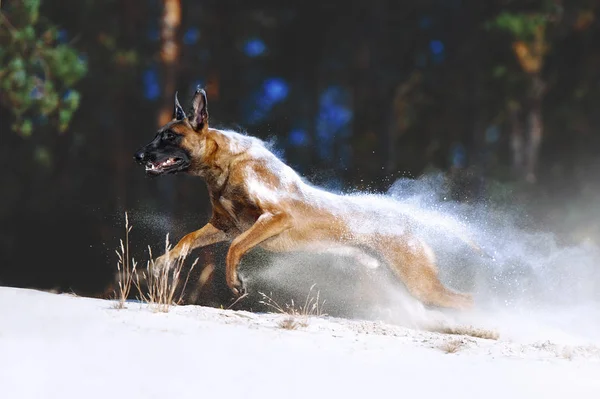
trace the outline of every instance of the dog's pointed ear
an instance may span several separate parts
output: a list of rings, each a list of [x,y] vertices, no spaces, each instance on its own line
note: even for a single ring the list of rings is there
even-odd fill
[[[208,114],[206,98],[206,92],[198,86],[194,94],[194,98],[192,101],[192,108],[188,117],[190,124],[195,131],[199,131],[203,129],[208,125]]]
[[[207,99],[205,91],[199,87],[198,87],[195,92],[190,113],[188,116],[189,121],[192,127],[195,131],[199,131],[204,129],[208,124]]]
[[[173,115],[173,119],[176,120],[182,120],[186,118],[185,112],[184,111],[178,99],[178,94],[176,91],[175,96],[175,102]]]

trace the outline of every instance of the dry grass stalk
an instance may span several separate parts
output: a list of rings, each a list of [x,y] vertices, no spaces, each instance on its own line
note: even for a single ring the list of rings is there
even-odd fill
[[[499,333],[496,331],[479,328],[476,328],[472,326],[440,326],[435,328],[431,329],[432,331],[446,334],[461,335],[471,336],[472,337],[485,339],[498,340],[499,338]]]
[[[306,327],[309,321],[309,317],[313,316],[317,317],[327,315],[322,311],[326,300],[320,301],[320,292],[317,291],[316,295],[311,294],[316,284],[313,284],[310,288],[304,303],[302,306],[298,307],[292,299],[290,303],[282,306],[272,298],[272,294],[268,295],[261,292],[258,292],[262,299],[259,303],[263,304],[272,309],[277,313],[284,314],[288,316],[279,323],[279,327],[287,329],[295,329],[299,326]]]
[[[117,300],[114,308],[121,309],[125,308],[125,303],[129,296],[136,272],[137,263],[134,258],[130,258],[129,251],[129,234],[133,226],[129,226],[128,215],[125,211],[125,243],[121,238],[120,243],[120,250],[115,251],[118,257],[117,268],[118,292],[114,292]]]
[[[146,284],[146,290],[142,290],[142,283],[138,272],[135,284],[140,294],[140,299],[150,305],[155,310],[161,312],[168,312],[171,306],[180,304],[182,300],[191,273],[198,262],[198,257],[193,263],[191,267],[188,271],[184,282],[178,297],[176,299],[176,292],[182,277],[182,272],[186,257],[185,255],[176,259],[168,259],[164,266],[158,268],[153,259],[151,247],[148,247],[150,258],[151,260],[147,262],[146,270],[142,274]],[[168,233],[165,242],[165,253],[168,254],[171,248]]]
[[[248,292],[245,292],[244,294],[240,296],[231,303],[226,309],[230,309],[234,306],[239,302],[249,296]]]
[[[278,322],[278,326],[281,328],[289,330],[294,330],[301,326],[305,327],[307,325],[301,325],[303,324],[299,323],[297,319],[291,316],[288,316]]]
[[[561,352],[561,356],[565,359],[569,360],[573,360],[575,356],[575,352],[573,347],[571,346],[564,346]]]
[[[449,354],[458,352],[465,344],[465,342],[461,339],[455,339],[448,341],[439,346],[440,349],[445,352]]]

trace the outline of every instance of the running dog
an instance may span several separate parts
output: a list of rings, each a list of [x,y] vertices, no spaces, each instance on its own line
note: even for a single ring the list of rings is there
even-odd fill
[[[134,159],[145,168],[146,174],[154,176],[172,173],[185,173],[203,178],[207,184],[212,208],[212,217],[204,227],[185,236],[167,253],[156,259],[156,265],[167,268],[171,260],[185,256],[194,249],[225,241],[231,241],[226,258],[226,282],[235,295],[241,295],[244,289],[237,272],[241,257],[256,246],[275,252],[296,251],[329,252],[352,257],[366,267],[375,268],[385,263],[404,284],[412,295],[426,305],[460,309],[470,308],[472,301],[471,295],[453,291],[443,285],[439,279],[433,252],[424,241],[411,232],[415,222],[408,213],[398,211],[398,203],[391,199],[383,200],[384,206],[373,207],[372,197],[368,195],[338,195],[322,190],[307,183],[293,170],[273,154],[261,140],[238,133],[209,127],[206,92],[198,87],[194,95],[190,112],[186,114],[175,95],[173,119],[158,130],[154,139],[135,153]]]

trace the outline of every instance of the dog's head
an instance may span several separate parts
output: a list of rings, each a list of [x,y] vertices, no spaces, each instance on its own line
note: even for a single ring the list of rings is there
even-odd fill
[[[190,172],[198,162],[201,162],[205,152],[206,140],[202,138],[208,133],[208,118],[206,92],[198,87],[195,93],[190,112],[186,115],[178,100],[176,92],[173,117],[171,121],[159,129],[154,139],[148,144],[137,151],[134,155],[134,159],[140,164],[144,166],[147,174],[155,176],[167,173]]]

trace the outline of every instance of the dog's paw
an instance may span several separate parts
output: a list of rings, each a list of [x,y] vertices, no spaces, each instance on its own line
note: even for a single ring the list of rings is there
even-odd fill
[[[247,290],[243,280],[239,279],[236,282],[230,285],[231,290],[236,297],[240,297],[246,294]]]

